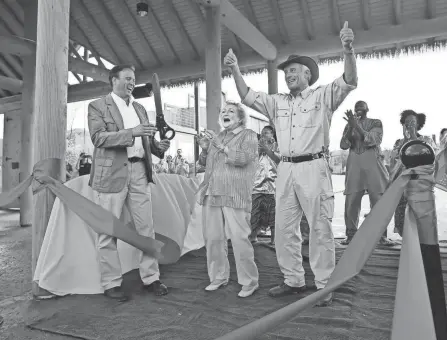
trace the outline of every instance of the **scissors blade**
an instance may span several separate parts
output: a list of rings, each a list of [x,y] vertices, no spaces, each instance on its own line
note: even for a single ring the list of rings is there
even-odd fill
[[[161,93],[160,89],[159,78],[157,74],[155,73],[154,72],[152,79],[152,90],[154,95],[154,99],[156,111],[157,116],[158,115],[163,115],[162,103],[161,98]]]

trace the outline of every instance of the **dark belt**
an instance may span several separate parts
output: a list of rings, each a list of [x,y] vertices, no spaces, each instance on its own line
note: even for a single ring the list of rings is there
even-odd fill
[[[128,158],[128,161],[131,163],[135,163],[143,161],[145,159],[138,157],[130,157],[132,158]]]
[[[303,162],[309,161],[325,157],[323,152],[318,152],[320,153],[304,155],[291,157],[283,156],[281,157],[281,161],[284,162],[298,163]]]

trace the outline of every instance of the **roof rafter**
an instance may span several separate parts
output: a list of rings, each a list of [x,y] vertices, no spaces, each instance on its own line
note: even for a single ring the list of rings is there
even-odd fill
[[[341,29],[341,22],[338,4],[338,0],[329,0],[329,3],[332,15],[332,21],[334,32],[334,33],[338,35]]]
[[[282,41],[285,44],[289,43],[290,40],[288,34],[287,30],[285,26],[284,21],[282,18],[281,12],[279,7],[278,0],[269,0],[269,3],[276,22],[277,26],[279,30],[279,34]]]
[[[308,0],[299,0],[300,4],[303,15],[303,19],[306,27],[308,39],[311,40],[315,39],[315,32],[313,24],[312,18],[308,4]]]
[[[98,25],[96,20],[92,16],[85,5],[83,0],[79,0],[75,1],[70,1],[70,12],[76,12],[80,14],[87,23],[88,27],[92,30],[94,35],[100,39],[105,45],[110,54],[113,59],[114,64],[120,63],[124,63],[122,59],[121,59],[113,48],[113,46],[109,40],[105,36],[101,29]]]
[[[178,29],[178,31],[182,37],[182,41],[187,50],[188,49],[191,48],[194,55],[193,60],[200,60],[201,56],[196,46],[192,39],[187,32],[186,28],[183,23],[181,19],[177,10],[176,9],[172,0],[164,0],[163,2],[167,10],[167,13],[171,21],[174,22]]]
[[[363,28],[364,30],[368,30],[371,29],[371,15],[370,11],[369,0],[361,0],[361,4],[362,22]]]
[[[20,79],[22,74],[22,69],[21,60],[15,56],[6,54],[4,54],[4,59],[9,65],[8,69],[9,69],[13,72],[14,72],[16,78]],[[11,30],[7,28],[1,20],[0,21],[0,34],[3,30],[4,33],[10,34]]]
[[[5,75],[6,76],[19,79],[16,72],[10,67],[5,59],[6,55],[2,56],[4,57],[0,56],[0,68]]]
[[[258,23],[252,7],[250,0],[242,0],[244,7],[244,11],[248,17],[248,19],[255,27],[259,29],[259,25]]]
[[[162,65],[161,59],[155,50],[150,42],[143,33],[140,25],[131,12],[127,4],[123,1],[117,1],[113,4],[119,8],[120,15],[123,15],[127,18],[126,23],[130,25],[137,36],[139,43],[144,45],[145,49],[150,51],[153,57],[156,61],[158,65]]]
[[[70,21],[72,25],[83,37],[87,44],[86,45],[88,46],[82,46],[90,51],[97,61],[99,66],[105,67],[104,63],[103,63],[99,54],[96,50],[92,45],[90,41],[84,31],[80,28],[75,19],[73,16],[70,16]]]
[[[139,68],[144,68],[143,62],[139,57],[133,46],[129,43],[128,39],[124,34],[116,21],[113,17],[108,7],[104,4],[103,0],[88,0],[90,1],[94,1],[95,4],[97,4],[104,15],[105,18],[109,23],[113,30],[114,34],[124,46],[126,46],[133,60],[138,64]]]
[[[394,20],[394,24],[399,25],[402,23],[402,0],[393,0],[393,10]]]
[[[426,15],[428,19],[432,19],[436,17],[436,0],[426,0]]]
[[[156,36],[160,39],[167,49],[171,51],[176,60],[176,62],[181,63],[181,60],[178,54],[173,47],[163,28],[162,28],[160,23],[153,10],[150,3],[148,3],[148,18],[151,24],[151,26],[154,30],[156,34]]]

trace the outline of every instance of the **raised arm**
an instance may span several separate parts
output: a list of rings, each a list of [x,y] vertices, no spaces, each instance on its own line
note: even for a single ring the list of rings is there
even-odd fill
[[[258,156],[258,143],[257,134],[253,131],[248,129],[244,131],[245,134],[244,139],[241,144],[233,147],[225,147],[226,159],[226,163],[232,165],[236,167],[245,167],[250,163],[256,160]]]
[[[88,107],[88,125],[91,138],[93,145],[97,148],[107,148],[124,147],[128,147],[133,146],[134,140],[132,133],[132,129],[125,129],[111,132],[107,131],[107,126],[99,110],[91,102]]]
[[[256,92],[249,88],[245,82],[242,75],[237,62],[237,59],[232,50],[230,49],[228,53],[224,58],[224,62],[230,69],[233,75],[238,93],[241,99],[242,103],[262,114],[266,116],[270,121],[274,120],[275,112],[276,110],[275,97],[261,92]]]
[[[343,133],[340,143],[340,147],[342,150],[346,150],[350,149],[351,145],[351,139],[350,141],[352,134],[352,129],[351,129],[349,124],[346,124]]]

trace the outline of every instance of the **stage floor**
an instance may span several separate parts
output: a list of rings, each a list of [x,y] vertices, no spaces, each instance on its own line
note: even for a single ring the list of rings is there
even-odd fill
[[[244,299],[236,297],[240,287],[237,282],[232,251],[230,247],[230,261],[232,268],[230,285],[212,293],[203,290],[208,283],[204,248],[187,254],[177,264],[161,267],[162,280],[170,289],[170,294],[164,297],[156,297],[142,290],[137,270],[125,275],[124,289],[132,294],[132,300],[122,304],[106,299],[102,295],[86,296],[70,296],[53,300],[31,302],[28,311],[28,323],[32,328],[57,334],[85,339],[122,340],[126,339],[175,340],[211,340],[283,307],[300,298],[300,295],[275,299],[268,297],[267,290],[282,281],[274,251],[264,244],[255,246],[255,255],[260,274],[260,289],[251,297]],[[392,321],[399,255],[399,250],[376,249],[359,276],[350,281],[336,292],[332,306],[325,308],[311,308],[303,312],[294,320],[272,330],[256,340],[278,339],[303,340],[381,340],[389,339]],[[305,265],[307,286],[313,286],[313,276],[307,262]],[[443,259],[444,279],[447,284],[447,255]],[[341,256],[343,249],[338,248],[337,259]]]

